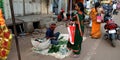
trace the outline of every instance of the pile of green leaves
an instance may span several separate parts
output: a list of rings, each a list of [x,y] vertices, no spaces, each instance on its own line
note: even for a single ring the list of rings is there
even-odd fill
[[[58,45],[52,45],[48,52],[49,53],[53,53],[56,52],[54,53],[58,52],[61,46],[62,45],[66,45],[67,44],[67,40],[60,39]]]
[[[57,45],[66,45],[68,41],[67,40],[63,40],[58,42],[60,43]]]
[[[59,51],[60,46],[56,45],[52,45],[48,52],[48,53],[52,53],[55,52],[55,53]]]

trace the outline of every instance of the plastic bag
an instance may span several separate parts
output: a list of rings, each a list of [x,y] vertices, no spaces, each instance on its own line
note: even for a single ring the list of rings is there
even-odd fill
[[[45,39],[47,38],[41,39],[37,39],[36,41],[36,38],[32,38],[31,41],[32,44],[34,48],[36,48],[40,50],[43,50],[49,48],[50,45],[51,47],[51,43],[50,40]],[[38,40],[38,41],[37,42],[37,40]]]
[[[100,23],[102,22],[102,18],[101,15],[98,15],[97,18],[97,22]]]

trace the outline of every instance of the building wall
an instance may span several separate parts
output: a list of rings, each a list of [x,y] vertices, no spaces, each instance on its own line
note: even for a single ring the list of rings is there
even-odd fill
[[[29,15],[29,14],[40,14],[40,0],[24,0],[24,2],[23,2],[23,0],[13,0],[14,12],[15,12],[15,16],[24,16],[24,15]],[[25,3],[23,4],[23,3]]]
[[[65,11],[66,13],[67,11],[68,0],[57,0],[58,2],[58,11],[57,12],[59,13],[62,7]],[[54,1],[53,2],[54,4]]]
[[[49,0],[41,0],[42,4],[41,2],[41,12],[42,14],[46,14],[49,13],[48,10],[49,4]]]
[[[52,3],[53,5],[53,0],[13,0],[13,4],[14,12],[15,16],[21,16],[33,14],[51,14],[51,9],[52,11],[51,6]],[[4,13],[5,11],[4,15],[5,13],[5,18],[7,19],[11,18],[11,14],[9,0],[4,0]],[[59,0],[59,1],[58,5],[59,4],[58,8],[58,12],[60,12],[60,9],[63,8],[64,8],[66,12],[67,10],[67,6],[68,0],[60,0],[62,1]]]
[[[40,4],[40,0],[34,0],[34,1],[33,0],[24,0],[24,1],[23,0],[13,0],[14,15],[15,14],[15,16],[24,16],[24,15],[30,15],[30,14],[40,14],[41,13],[41,6],[40,6],[41,4]],[[11,13],[10,13],[11,11],[10,11],[10,4],[9,4],[9,0],[4,0],[4,12],[5,12],[5,17],[7,19],[11,18]],[[26,4],[24,5],[23,2]],[[25,1],[25,2],[24,1]]]
[[[25,15],[34,14],[40,14],[41,10],[40,4],[40,0],[34,0],[36,1],[29,0],[25,0]]]
[[[7,19],[11,18],[11,12],[10,7],[9,0],[4,0],[4,13],[5,19]]]
[[[23,16],[23,0],[13,0],[13,4],[14,12],[15,16]]]

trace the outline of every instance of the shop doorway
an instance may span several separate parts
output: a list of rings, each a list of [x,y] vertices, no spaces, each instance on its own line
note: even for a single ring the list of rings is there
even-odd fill
[[[58,13],[58,10],[59,0],[53,0],[53,14],[54,12],[57,16]]]

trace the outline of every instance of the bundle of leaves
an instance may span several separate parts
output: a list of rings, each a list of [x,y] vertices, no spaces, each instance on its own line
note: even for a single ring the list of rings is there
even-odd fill
[[[49,53],[54,53],[55,51],[55,53],[59,51],[60,46],[58,45],[52,45],[48,52]]]
[[[55,51],[55,53],[59,51],[59,50],[62,45],[66,45],[67,44],[67,40],[65,40],[61,39],[61,41],[60,39],[58,45],[52,45],[48,52],[49,53],[54,53]]]

